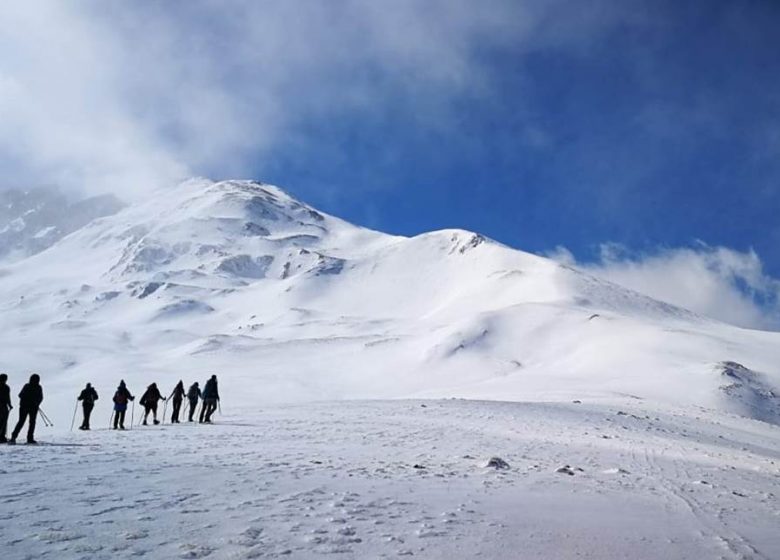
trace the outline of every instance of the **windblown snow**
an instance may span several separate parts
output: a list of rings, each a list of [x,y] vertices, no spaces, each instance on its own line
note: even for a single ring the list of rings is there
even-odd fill
[[[780,453],[780,333],[743,330],[656,300],[538,256],[512,249],[468,231],[444,230],[407,238],[359,228],[297,201],[276,187],[251,181],[212,181],[194,179],[82,226],[40,252],[0,268],[1,363],[16,393],[30,371],[42,373],[44,408],[56,423],[48,439],[61,446],[3,450],[2,537],[4,558],[117,556],[246,558],[281,555],[304,558],[335,552],[357,559],[411,554],[422,558],[492,556],[544,558],[780,558],[777,493]],[[169,391],[177,381],[202,381],[217,372],[225,415],[207,433],[191,426],[67,435],[77,391],[90,381],[101,395],[93,422],[108,425],[110,395],[121,377],[136,394],[153,381]]]

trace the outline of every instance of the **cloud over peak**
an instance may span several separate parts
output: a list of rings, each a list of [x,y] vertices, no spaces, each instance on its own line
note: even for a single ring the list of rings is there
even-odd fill
[[[124,190],[126,195],[194,173],[224,177],[249,173],[286,146],[308,142],[306,127],[326,117],[337,119],[348,114],[374,118],[390,110],[409,112],[421,127],[447,127],[453,122],[452,103],[460,95],[489,95],[490,83],[482,58],[492,49],[528,50],[540,45],[561,45],[576,42],[610,18],[577,18],[599,10],[578,11],[570,2],[535,3],[494,0],[478,4],[464,0],[341,2],[234,1],[227,4],[210,0],[182,2],[60,2],[47,0],[6,4],[0,26],[0,143],[5,153],[6,182],[51,183],[89,190]]]
[[[780,326],[780,282],[765,273],[761,259],[753,250],[742,252],[723,247],[711,247],[702,243],[689,247],[662,249],[649,253],[636,253],[618,244],[610,243],[601,246],[598,259],[594,262],[577,263],[575,258],[567,249],[560,247],[549,256],[564,263],[578,267],[600,277],[658,299],[725,322],[748,328],[777,330]]]

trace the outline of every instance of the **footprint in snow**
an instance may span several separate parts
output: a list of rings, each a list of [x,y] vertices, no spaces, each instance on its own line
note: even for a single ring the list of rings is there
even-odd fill
[[[203,558],[209,556],[214,551],[210,547],[194,545],[190,544],[182,544],[179,548],[183,550],[179,557],[185,559],[194,559]]]

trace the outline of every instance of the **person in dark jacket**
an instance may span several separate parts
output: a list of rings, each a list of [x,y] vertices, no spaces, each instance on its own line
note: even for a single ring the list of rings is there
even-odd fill
[[[0,443],[7,443],[7,427],[9,414],[12,406],[10,394],[10,388],[7,384],[7,375],[3,373],[4,374],[0,374]]]
[[[128,402],[133,401],[135,397],[130,393],[125,384],[124,380],[121,380],[113,398],[114,406],[114,412],[113,429],[125,429],[124,423]]]
[[[83,389],[77,400],[82,401],[83,413],[83,421],[79,429],[82,430],[90,430],[90,417],[95,404],[99,397],[95,389],[91,385],[90,383],[87,383],[85,389]]]
[[[189,403],[189,410],[188,421],[191,422],[193,421],[193,417],[198,406],[198,402],[202,395],[198,382],[194,382],[192,386],[188,390],[187,396]]]
[[[27,444],[33,444],[37,443],[34,438],[34,434],[37,417],[40,405],[43,399],[43,392],[40,383],[40,378],[38,374],[32,374],[28,383],[24,385],[19,395],[19,420],[14,429],[11,438],[8,443],[15,444],[18,436],[25,422],[28,421]]]
[[[210,379],[205,384],[202,395],[203,399],[203,405],[199,419],[200,423],[211,423],[211,417],[215,410],[217,409],[219,398],[217,379],[216,375],[212,375]]]
[[[174,389],[168,399],[172,398],[173,410],[171,419],[171,423],[179,423],[179,415],[183,398],[185,395],[185,391],[183,381],[180,380]]]
[[[139,402],[145,409],[143,420],[143,425],[147,426],[147,419],[150,412],[153,412],[153,421],[154,425],[158,425],[160,423],[157,419],[157,412],[158,402],[161,400],[166,400],[161,394],[157,387],[156,383],[152,383],[142,396]]]

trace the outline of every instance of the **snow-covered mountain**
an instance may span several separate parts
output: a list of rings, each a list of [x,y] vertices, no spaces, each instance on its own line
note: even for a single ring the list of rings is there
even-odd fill
[[[297,201],[276,187],[254,182],[191,180],[76,229],[44,250],[0,269],[2,368],[15,376],[34,370],[41,371],[49,394],[66,396],[70,403],[77,387],[89,380],[108,393],[121,376],[138,389],[154,380],[166,386],[220,372],[225,401],[245,405],[257,402],[341,398],[462,397],[504,400],[606,398],[617,395],[719,409],[775,422],[780,418],[777,392],[780,385],[780,334],[735,328],[650,298],[541,257],[518,251],[467,231],[446,230],[405,238],[359,228]]]
[[[0,190],[0,260],[7,262],[21,259],[37,253],[49,247],[65,236],[82,227],[97,218],[114,214],[124,206],[118,199],[110,195],[102,195],[79,199],[74,199],[53,188],[38,188],[29,190],[13,189]]]
[[[469,231],[446,230],[405,239],[359,228],[302,204],[275,187],[251,182],[193,180],[86,224],[37,253],[0,268],[0,368],[9,372],[14,395],[32,369],[42,373],[45,410],[55,427],[38,427],[41,446],[0,446],[6,491],[0,533],[4,556],[12,560],[54,554],[59,558],[318,558],[332,553],[348,559],[412,556],[423,558],[523,557],[545,559],[777,558],[778,403],[780,334],[736,328],[657,301],[544,258],[508,248]],[[210,373],[220,373],[221,409],[214,425],[180,424],[138,427],[139,407],[131,407],[132,432],[108,431],[112,391],[121,377],[137,395],[153,380],[167,393],[179,379],[203,382]],[[80,414],[74,397],[88,380],[100,394],[90,431],[67,433]],[[472,400],[395,399],[409,397],[464,397]]]

